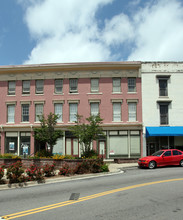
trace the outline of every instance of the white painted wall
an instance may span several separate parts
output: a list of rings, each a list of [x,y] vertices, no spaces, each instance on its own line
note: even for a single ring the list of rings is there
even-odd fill
[[[143,155],[146,156],[146,146],[145,127],[150,126],[160,126],[160,114],[158,101],[164,100],[171,101],[169,105],[169,126],[183,126],[183,62],[144,62],[141,69],[142,85],[142,106],[143,128]],[[168,97],[159,97],[159,81],[156,76],[159,75],[170,75],[168,82]],[[182,137],[176,137],[174,142],[178,143],[182,142]]]
[[[143,125],[146,126],[160,126],[160,121],[159,104],[156,102],[162,100],[166,100],[172,101],[169,106],[169,126],[183,126],[183,62],[179,63],[161,63],[142,63],[142,93]],[[159,82],[156,75],[170,75],[170,79],[168,81],[168,96],[166,99],[165,97],[161,98],[159,96]]]

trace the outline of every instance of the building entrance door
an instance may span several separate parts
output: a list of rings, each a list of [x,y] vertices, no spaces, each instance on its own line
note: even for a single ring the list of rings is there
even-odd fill
[[[148,148],[148,155],[152,155],[156,150],[156,144],[154,143],[149,143]]]
[[[79,143],[77,138],[66,138],[66,146],[65,153],[66,155],[79,156]]]
[[[99,156],[105,158],[106,158],[106,142],[104,141],[99,141],[99,149],[98,153],[99,151]]]

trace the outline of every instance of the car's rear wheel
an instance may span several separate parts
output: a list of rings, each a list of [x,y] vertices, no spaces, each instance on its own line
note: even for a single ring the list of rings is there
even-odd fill
[[[180,161],[180,166],[183,167],[183,160]]]
[[[156,162],[154,161],[150,161],[148,166],[151,170],[152,169],[156,168]]]

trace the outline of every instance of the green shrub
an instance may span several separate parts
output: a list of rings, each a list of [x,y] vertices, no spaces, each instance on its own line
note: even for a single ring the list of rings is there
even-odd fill
[[[51,164],[53,165],[45,164],[42,168],[43,172],[46,177],[54,176],[55,175],[54,171],[55,167],[55,163]]]
[[[40,167],[38,167],[35,165],[31,165],[30,168],[29,168],[25,171],[27,175],[28,181],[35,181],[42,182],[44,180],[43,173],[43,172]]]
[[[64,159],[74,159],[76,158],[71,155],[66,155],[65,154]]]
[[[101,165],[101,171],[104,172],[109,172],[109,169],[108,164],[104,163],[105,164]]]
[[[65,158],[65,156],[60,154],[54,154],[52,157],[52,159],[57,160],[61,160]]]
[[[7,153],[5,154],[0,155],[0,158],[9,159],[21,159],[21,157],[13,154]]]
[[[4,182],[3,181],[2,179],[4,175],[4,168],[2,167],[0,167],[0,184]]]
[[[22,168],[22,163],[21,161],[17,161],[17,162],[9,166],[7,170],[7,179],[9,179],[9,183],[11,184],[12,183],[18,183],[25,182],[26,180],[26,178],[24,174],[23,176],[24,170]]]
[[[87,150],[89,151],[84,151],[81,156],[83,158],[97,158],[98,156],[97,152],[95,150],[91,149]]]
[[[38,158],[51,158],[52,156],[52,155],[49,151],[43,150],[36,152],[35,156]]]
[[[74,173],[73,168],[72,170],[68,163],[64,163],[62,167],[59,169],[59,173],[57,174],[61,175],[68,176],[73,174]]]

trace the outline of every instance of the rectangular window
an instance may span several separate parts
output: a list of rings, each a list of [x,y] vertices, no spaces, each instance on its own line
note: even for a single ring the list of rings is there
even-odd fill
[[[159,79],[159,95],[162,96],[168,96],[167,80],[168,79]]]
[[[63,104],[61,103],[56,103],[54,104],[55,114],[59,116],[57,117],[59,117],[57,121],[60,122],[62,122],[62,113],[63,109],[62,111],[63,107]]]
[[[121,103],[113,103],[113,121],[117,122],[121,121]]]
[[[61,79],[55,79],[55,93],[57,94],[61,94],[63,89],[63,80]]]
[[[91,92],[99,92],[99,79],[91,79]]]
[[[128,92],[136,92],[136,78],[128,78]]]
[[[128,108],[129,122],[135,122],[136,120],[136,103],[135,103],[131,102],[133,103],[128,103]]]
[[[7,114],[8,112],[7,118],[7,122],[10,123],[14,123],[15,121],[15,105],[8,105],[7,108]]]
[[[22,94],[30,94],[30,81],[28,80],[24,80],[26,81],[22,81]]]
[[[39,120],[39,116],[40,118],[43,114],[43,104],[36,104],[35,107],[35,121],[38,122]]]
[[[77,119],[77,112],[78,104],[76,103],[70,103],[69,106],[69,111],[70,109],[69,114],[69,118],[70,122],[75,122]]]
[[[36,94],[43,94],[44,90],[44,81],[42,80],[36,80]]]
[[[113,78],[113,92],[115,93],[117,93],[121,92],[121,79],[119,78]]]
[[[70,79],[69,81],[70,89],[70,93],[77,93],[78,91],[77,90],[78,84],[78,80],[76,79]]]
[[[160,104],[160,124],[163,125],[168,125],[169,121],[168,123],[168,104]]]
[[[9,81],[8,84],[8,95],[15,95],[16,82],[14,81]]]
[[[22,104],[22,122],[29,122],[29,104]]]
[[[90,103],[91,113],[91,115],[97,116],[99,113],[99,103]]]

